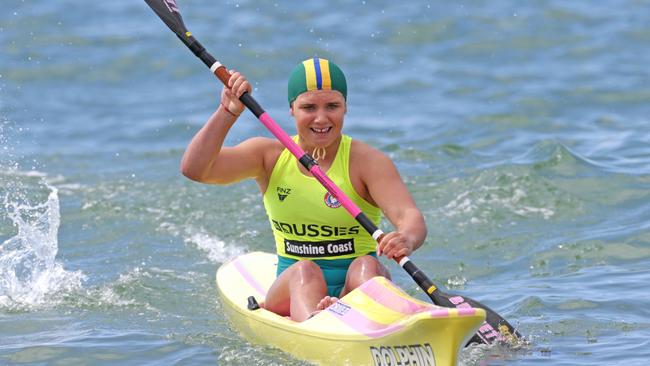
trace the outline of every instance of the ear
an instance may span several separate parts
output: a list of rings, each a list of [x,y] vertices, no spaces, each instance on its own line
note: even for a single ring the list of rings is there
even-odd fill
[[[289,111],[291,117],[292,116],[293,118],[294,114],[293,107],[293,103],[291,103]]]

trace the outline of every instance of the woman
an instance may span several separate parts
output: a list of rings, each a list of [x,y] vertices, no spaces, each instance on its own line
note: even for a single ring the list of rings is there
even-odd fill
[[[407,255],[422,245],[426,235],[424,219],[391,160],[383,153],[342,133],[346,110],[347,86],[344,74],[337,65],[324,59],[314,58],[299,63],[291,73],[288,85],[289,112],[295,121],[297,133],[294,139],[303,150],[311,152],[321,168],[367,215],[378,226],[382,212],[397,229],[386,234],[377,244],[344,209],[276,139],[253,137],[233,147],[223,147],[226,135],[244,109],[238,98],[245,92],[252,93],[251,85],[242,74],[233,70],[227,87],[222,89],[220,106],[191,141],[183,157],[181,168],[183,174],[192,180],[213,184],[228,184],[247,178],[254,178],[264,196],[264,203],[273,231],[279,260],[277,278],[269,290],[263,307],[269,310],[297,321],[304,321],[374,276],[391,277],[376,255],[392,258]]]

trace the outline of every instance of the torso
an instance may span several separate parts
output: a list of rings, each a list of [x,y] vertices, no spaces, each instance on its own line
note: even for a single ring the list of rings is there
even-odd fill
[[[365,232],[355,218],[346,213],[340,202],[333,196],[310,174],[300,167],[295,158],[288,150],[283,149],[276,160],[268,179],[263,196],[264,205],[274,236],[278,255],[295,259],[315,258],[328,260],[353,258],[376,251],[376,241]],[[331,180],[356,206],[360,208],[375,225],[379,225],[381,220],[381,209],[361,196],[352,182],[351,175],[350,159],[352,148],[352,139],[348,136],[343,136],[336,146],[336,152],[331,146],[326,155],[331,158],[325,161],[322,167]]]
[[[349,165],[350,163],[349,175],[351,183],[356,192],[365,200],[374,205],[377,205],[370,195],[366,185],[363,179],[363,170],[369,168],[364,159],[369,154],[378,152],[366,144],[353,139],[350,149]],[[256,179],[261,192],[264,194],[266,192],[271,174],[280,155],[285,148],[283,144],[276,140],[271,140],[268,147],[264,152],[264,174]],[[321,170],[327,174],[329,168],[333,161],[334,156],[336,156],[336,151],[327,158],[318,164]],[[296,159],[296,163],[303,174],[310,176],[312,175]]]

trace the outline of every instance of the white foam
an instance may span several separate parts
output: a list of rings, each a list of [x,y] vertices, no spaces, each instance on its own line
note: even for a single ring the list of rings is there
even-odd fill
[[[60,223],[60,212],[58,190],[45,181],[46,174],[34,171],[30,172],[18,172],[17,176],[41,178],[37,188],[50,190],[46,202],[33,203],[34,198],[22,191],[28,188],[21,182],[11,182],[3,198],[3,207],[8,217],[18,231],[16,235],[4,241],[0,246],[0,307],[28,307],[42,305],[53,305],[62,298],[55,295],[78,290],[86,277],[81,271],[66,271],[56,257],[58,250],[58,230]]]
[[[160,223],[160,229],[165,231],[173,235],[183,237],[184,242],[188,244],[193,244],[201,250],[207,253],[207,257],[211,262],[218,263],[223,263],[232,258],[245,253],[248,249],[246,246],[229,244],[220,239],[213,234],[209,233],[204,229],[191,226],[180,228],[177,224],[166,222]]]
[[[445,217],[456,217],[464,215],[469,216],[468,222],[461,223],[460,225],[464,225],[468,223],[475,224],[480,224],[489,220],[489,216],[496,210],[505,210],[517,215],[527,217],[536,216],[540,216],[544,219],[549,219],[556,214],[553,209],[545,207],[536,207],[523,204],[528,195],[518,182],[514,182],[510,188],[497,186],[483,185],[472,191],[465,191],[460,193],[439,210]]]
[[[206,252],[210,261],[217,263],[223,263],[229,259],[245,253],[245,247],[238,247],[229,245],[218,238],[210,235],[204,232],[197,232],[185,239],[186,242],[195,244],[200,249]]]

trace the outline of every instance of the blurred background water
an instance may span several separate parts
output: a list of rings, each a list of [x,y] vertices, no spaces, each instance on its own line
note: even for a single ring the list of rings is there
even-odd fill
[[[488,304],[530,337],[531,346],[518,351],[489,347],[468,348],[462,352],[462,365],[645,365],[650,359],[650,92],[650,4],[647,0],[563,1],[466,1],[457,3],[372,1],[282,2],[179,0],[185,22],[197,37],[225,65],[242,71],[254,82],[256,99],[289,132],[293,130],[285,95],[287,75],[296,63],[312,55],[332,59],[347,72],[350,104],[344,131],[391,155],[425,215],[430,233],[425,246],[412,257],[435,282]],[[7,0],[0,18],[0,364],[94,365],[109,364],[301,365],[280,351],[248,343],[231,330],[220,309],[214,283],[215,269],[230,257],[252,250],[272,251],[272,238],[255,183],[247,182],[225,187],[195,184],[180,176],[177,165],[187,143],[217,106],[220,85],[141,1],[100,2]],[[271,136],[249,113],[230,131],[228,145],[256,135]],[[415,283],[389,262],[396,281],[409,292],[423,298]]]

